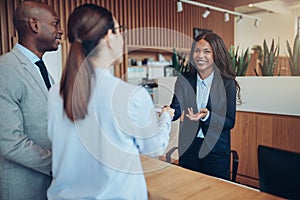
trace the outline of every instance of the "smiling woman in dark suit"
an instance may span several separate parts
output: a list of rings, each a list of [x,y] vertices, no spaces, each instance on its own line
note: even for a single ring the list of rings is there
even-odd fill
[[[175,115],[173,120],[177,120],[184,111],[185,115],[180,127],[179,136],[179,165],[189,169],[225,179],[229,179],[230,173],[230,130],[234,127],[236,111],[236,96],[239,100],[239,86],[235,78],[235,74],[232,68],[229,53],[222,39],[216,33],[205,33],[196,37],[192,45],[190,57],[190,63],[192,70],[189,72],[179,76],[175,84],[175,92],[172,100],[171,107],[175,109]]]

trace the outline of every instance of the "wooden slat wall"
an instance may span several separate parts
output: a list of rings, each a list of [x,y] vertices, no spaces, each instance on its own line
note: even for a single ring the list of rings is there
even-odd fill
[[[278,65],[277,65],[278,67],[275,74],[277,75],[279,72],[280,69],[280,76],[290,76],[291,74],[289,66],[289,62],[288,57],[284,56],[280,56],[278,61]]]
[[[67,40],[67,34],[66,25],[68,16],[75,7],[85,3],[94,3],[110,9],[120,23],[126,25],[129,31],[127,41],[128,45],[148,47],[165,48],[190,48],[191,42],[187,39],[193,35],[193,27],[206,29],[210,29],[219,34],[224,40],[228,48],[233,44],[234,36],[234,20],[224,23],[223,13],[213,11],[206,20],[202,18],[203,8],[187,4],[183,4],[183,12],[177,14],[176,7],[177,0],[67,0],[63,1],[59,0],[39,0],[47,3],[55,9],[61,19],[61,27],[64,33],[63,38],[62,50],[63,54],[63,62],[64,64],[69,47]],[[0,15],[1,19],[1,36],[0,55],[10,50],[16,41],[17,36],[12,23],[12,18],[13,12],[21,0],[0,0],[1,11]],[[233,9],[227,6],[225,7],[219,4],[213,3],[213,4],[208,1],[205,3],[229,9]],[[146,29],[150,31],[136,31],[141,28]],[[180,34],[187,35],[182,40]],[[177,35],[174,31],[181,32]],[[164,28],[162,31],[157,28]]]

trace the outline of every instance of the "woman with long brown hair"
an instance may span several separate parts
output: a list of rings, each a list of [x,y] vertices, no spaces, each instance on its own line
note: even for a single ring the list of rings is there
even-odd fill
[[[71,46],[60,84],[53,86],[49,93],[48,114],[48,135],[52,142],[53,158],[53,180],[47,194],[49,199],[147,199],[147,190],[139,155],[140,153],[153,156],[157,156],[163,153],[168,144],[171,119],[174,114],[174,109],[164,108],[159,117],[155,111],[152,100],[145,88],[131,85],[112,75],[110,69],[112,65],[118,66],[122,61],[123,51],[123,39],[121,33],[124,27],[120,25],[107,9],[93,4],[86,4],[76,8],[71,14],[68,21],[68,38]]]
[[[177,120],[185,112],[184,120],[181,123],[179,135],[179,165],[189,169],[225,179],[229,179],[230,171],[230,130],[234,127],[236,111],[236,99],[239,98],[239,86],[235,78],[235,74],[232,70],[229,53],[221,37],[214,33],[210,32],[201,34],[195,38],[191,48],[190,59],[191,71],[178,77],[175,86],[175,93],[172,100],[171,107],[175,109],[175,115],[173,120]]]

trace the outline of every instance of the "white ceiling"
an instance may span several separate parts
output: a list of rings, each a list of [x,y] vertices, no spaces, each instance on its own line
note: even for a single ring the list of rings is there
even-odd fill
[[[289,12],[293,9],[297,7],[300,7],[300,0],[267,0],[269,1],[265,1],[257,3],[252,4],[252,7],[249,7],[249,5],[246,5],[234,8],[238,12],[240,12],[245,14],[249,14],[261,12],[268,12],[281,13],[285,13]]]

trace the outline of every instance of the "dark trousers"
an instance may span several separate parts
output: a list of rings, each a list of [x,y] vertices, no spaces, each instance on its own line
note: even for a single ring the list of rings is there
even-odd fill
[[[229,154],[225,152],[216,152],[210,151],[205,157],[200,159],[198,154],[204,139],[200,138],[195,138],[188,150],[181,155],[179,159],[179,165],[183,167],[191,170],[196,171],[209,175],[225,179],[230,180],[230,154]]]

